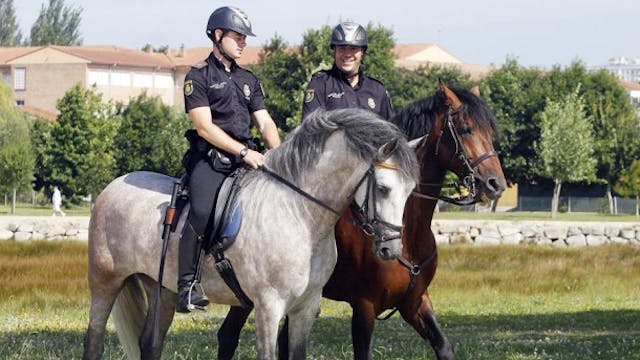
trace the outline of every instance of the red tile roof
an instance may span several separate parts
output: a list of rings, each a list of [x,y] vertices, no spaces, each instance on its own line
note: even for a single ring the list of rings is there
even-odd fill
[[[49,121],[54,121],[58,118],[58,114],[42,109],[36,107],[25,105],[24,105],[16,107],[20,110],[32,116],[38,117]]]
[[[110,46],[49,46],[27,47],[0,48],[0,64],[8,62],[29,54],[37,52],[47,47],[64,53],[84,59],[94,64],[142,67],[156,67],[166,69],[172,69],[174,65],[166,54],[162,53],[148,53],[144,51],[109,45]]]
[[[206,59],[212,51],[212,47],[197,47],[169,52],[168,57],[176,66],[190,66]],[[246,47],[241,58],[238,61],[238,65],[245,66],[249,64],[256,64],[259,59],[259,54],[263,47],[255,46],[253,47]]]

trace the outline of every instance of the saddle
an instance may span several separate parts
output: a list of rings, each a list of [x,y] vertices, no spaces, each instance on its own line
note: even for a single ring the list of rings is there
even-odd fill
[[[211,230],[205,237],[203,248],[206,253],[213,256],[216,269],[229,288],[233,291],[243,307],[252,309],[253,303],[240,287],[230,261],[224,256],[224,251],[234,243],[242,223],[242,207],[237,195],[240,187],[240,181],[247,171],[245,168],[239,168],[226,177],[218,193],[218,197],[214,206]],[[171,225],[171,232],[175,232],[179,218],[188,200],[189,194],[187,185],[189,177],[185,175],[180,180],[181,190],[178,195],[175,211]],[[196,278],[200,276],[202,262],[199,261]]]

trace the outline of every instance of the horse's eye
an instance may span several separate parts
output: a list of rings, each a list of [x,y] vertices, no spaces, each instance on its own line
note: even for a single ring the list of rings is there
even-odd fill
[[[463,136],[467,135],[471,135],[472,133],[473,132],[471,127],[463,127],[458,130],[459,135]]]
[[[384,196],[388,196],[388,193],[389,195],[391,189],[387,186],[383,185],[377,185],[377,191],[380,195]]]

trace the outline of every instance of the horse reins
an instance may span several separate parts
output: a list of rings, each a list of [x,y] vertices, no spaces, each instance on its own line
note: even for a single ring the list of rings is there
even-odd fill
[[[492,150],[482,155],[473,161],[470,162],[464,147],[462,146],[459,133],[453,123],[453,116],[462,113],[463,105],[456,109],[448,108],[444,126],[441,127],[440,132],[436,141],[435,152],[436,156],[438,155],[439,145],[444,134],[445,127],[449,130],[455,147],[455,151],[453,156],[458,156],[458,159],[462,162],[465,172],[462,182],[464,187],[468,190],[468,194],[461,198],[454,198],[438,194],[439,195],[424,194],[417,191],[412,192],[412,195],[419,198],[434,200],[440,200],[457,205],[469,205],[479,202],[476,198],[475,177],[475,168],[484,161],[492,157],[497,157],[498,153]],[[420,182],[418,186],[435,187],[449,187],[454,188],[460,191],[460,185],[456,182],[447,185]]]
[[[356,217],[352,218],[336,210],[321,200],[315,197],[273,171],[262,165],[259,169],[304,197],[357,227],[361,228],[367,235],[378,237],[382,241],[388,241],[393,239],[386,239],[382,236],[376,233],[375,225],[380,224],[393,230],[400,232],[404,226],[395,225],[378,218],[375,203],[375,189],[377,185],[374,172],[374,167],[376,166],[388,169],[397,170],[395,165],[384,162],[374,162],[360,180],[357,185],[356,189],[360,187],[365,180],[367,180],[367,190],[364,203],[362,207],[358,206],[354,200],[350,206],[355,216]]]

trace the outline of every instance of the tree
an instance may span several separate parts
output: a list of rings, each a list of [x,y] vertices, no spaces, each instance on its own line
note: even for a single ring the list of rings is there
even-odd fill
[[[13,0],[0,0],[0,46],[6,46],[8,47],[19,46],[22,40],[22,35],[17,22],[13,5]]]
[[[495,144],[498,151],[501,155],[501,160],[506,179],[510,184],[517,183],[531,183],[537,181],[542,170],[540,158],[534,149],[533,144],[540,138],[540,125],[537,114],[544,109],[546,98],[550,95],[545,88],[542,74],[534,69],[524,69],[513,59],[508,59],[501,68],[491,71],[483,80],[480,85],[480,92],[494,113],[499,131],[499,136]]]
[[[439,90],[438,81],[441,80],[446,84],[451,87],[463,88],[470,89],[472,85],[469,75],[461,72],[457,67],[433,65],[421,66],[414,70],[394,67],[390,72],[391,76],[385,81],[385,85],[391,96],[394,107],[397,110],[417,100],[421,99],[434,93]]]
[[[29,186],[33,178],[35,155],[30,140],[30,134],[29,123],[26,118],[15,107],[12,103],[12,96],[10,88],[0,81],[0,187],[11,191],[12,195],[11,206],[11,214],[15,213],[16,197],[17,191],[29,188]]]
[[[117,165],[117,175],[121,175],[132,171],[143,170],[158,172],[173,176],[178,176],[184,171],[181,160],[187,149],[188,143],[183,136],[184,132],[192,125],[184,112],[163,104],[159,97],[151,97],[144,93],[135,98],[131,99],[128,105],[118,104],[116,112],[120,119],[120,125],[113,142],[114,157]]]
[[[572,182],[591,179],[595,176],[595,170],[596,160],[592,157],[594,142],[592,135],[592,127],[585,114],[584,107],[584,100],[578,96],[578,89],[573,93],[568,95],[559,101],[548,100],[547,105],[541,115],[541,136],[538,148],[544,168],[544,173],[554,180],[554,187],[552,205],[552,218],[556,219],[562,182]]]
[[[67,46],[82,45],[82,39],[80,36],[79,27],[81,20],[82,7],[76,8],[64,5],[64,0],[49,0],[48,6],[42,5],[40,13],[36,21],[31,28],[30,39],[31,46],[54,45],[60,45]]]
[[[634,196],[636,200],[635,209],[635,213],[636,217],[640,217],[640,160],[636,160],[631,164],[630,168],[622,172],[614,188],[619,193],[623,196],[627,197]]]
[[[579,86],[579,94],[585,101],[585,111],[592,124],[594,141],[594,156],[597,162],[597,178],[607,185],[607,195],[610,213],[614,211],[612,191],[612,186],[620,176],[622,170],[628,168],[633,160],[640,156],[640,130],[637,125],[637,118],[630,99],[627,93],[616,77],[604,70],[592,73],[587,71],[585,65],[580,62],[574,62],[565,68],[555,67],[546,77],[546,83],[553,88],[553,92],[559,94],[568,94]]]
[[[616,78],[606,71],[603,70],[589,74],[589,88],[584,95],[587,106],[587,112],[592,120],[596,142],[594,149],[594,154],[597,161],[597,177],[607,183],[607,195],[610,213],[614,213],[614,206],[612,192],[612,188],[624,170],[629,168],[634,160],[640,158],[640,131],[636,114],[627,92]]]
[[[103,104],[101,95],[97,93],[95,88],[83,89],[80,85],[76,85],[65,93],[64,97],[58,101],[57,107],[60,112],[58,119],[52,126],[49,133],[45,138],[47,142],[42,154],[42,172],[41,176],[46,182],[61,185],[63,194],[74,202],[78,202],[82,196],[91,195],[95,197],[114,177],[116,166],[113,150],[113,139],[117,130],[117,122],[113,120],[113,115],[110,111],[110,106]]]
[[[302,62],[297,49],[288,47],[281,37],[276,35],[261,49],[259,64],[252,69],[261,81],[265,92],[265,103],[271,115],[277,123],[278,127],[288,132],[290,128],[297,126],[300,121],[301,113],[302,95],[306,85],[308,74]]]

